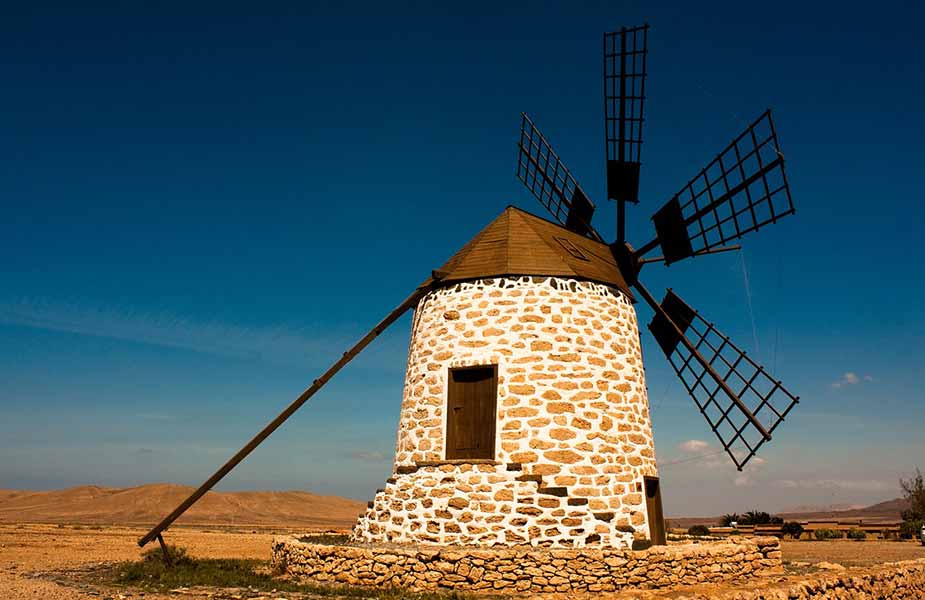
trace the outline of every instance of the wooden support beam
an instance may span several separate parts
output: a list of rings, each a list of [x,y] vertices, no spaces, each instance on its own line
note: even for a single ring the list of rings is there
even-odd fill
[[[294,401],[233,456],[184,501],[149,532],[137,541],[142,547],[157,537],[164,546],[160,534],[242,461],[261,443],[279,427],[338,372],[388,327],[410,309],[414,308],[422,297],[431,289],[428,285],[418,288],[342,356]]]
[[[167,567],[172,567],[174,564],[168,548],[164,541],[161,533],[157,533],[157,539],[161,548],[164,562]]]

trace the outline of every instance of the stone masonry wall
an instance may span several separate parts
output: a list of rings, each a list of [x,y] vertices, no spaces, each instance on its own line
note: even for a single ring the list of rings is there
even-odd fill
[[[280,537],[273,540],[272,559],[274,566],[284,568],[286,572],[315,582],[384,587],[400,587],[416,590],[450,589],[492,592],[587,592],[614,591],[626,588],[663,588],[689,584],[735,581],[780,570],[781,564],[779,541],[774,537],[734,538],[720,542],[653,547],[643,551],[603,548],[567,549],[509,548],[487,549],[423,546],[332,546],[304,543],[293,537]]]
[[[599,284],[555,277],[511,277],[460,283],[433,291],[421,299],[414,315],[393,475],[360,518],[354,531],[354,539],[371,542],[411,542],[482,545],[627,546],[634,537],[649,537],[642,477],[657,475],[636,316],[630,300],[618,290]],[[498,374],[497,421],[494,460],[448,465],[444,449],[449,368],[497,364]]]
[[[753,582],[745,587],[727,591],[678,595],[672,594],[672,600],[839,600],[843,599],[860,600],[922,600],[925,596],[925,558],[869,567],[856,567],[832,573],[817,573],[787,578],[783,582],[771,583],[764,581]]]

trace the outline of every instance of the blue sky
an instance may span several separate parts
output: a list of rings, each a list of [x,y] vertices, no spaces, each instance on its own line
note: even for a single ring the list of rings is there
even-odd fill
[[[604,201],[600,50],[602,31],[648,21],[651,26],[641,205],[630,209],[629,238],[639,244],[652,237],[649,216],[755,117],[772,106],[798,214],[746,238],[744,251],[645,269],[645,281],[657,296],[669,285],[782,378],[803,400],[752,468],[741,474],[716,451],[711,434],[646,331],[643,336],[650,397],[668,514],[712,514],[755,507],[773,511],[801,504],[864,503],[898,496],[897,478],[925,465],[925,412],[920,381],[923,364],[922,140],[925,135],[925,48],[919,27],[925,12],[917,3],[845,4],[718,5],[610,3],[506,5],[467,3],[449,11],[426,5],[315,7],[267,3],[257,15],[240,5],[114,4],[83,11],[48,4],[0,9],[0,282],[0,487],[39,489],[91,483],[118,486],[166,480],[196,485],[423,279],[509,203],[540,213],[541,209],[513,176],[520,111],[528,111],[599,206],[594,224],[608,237],[614,231],[612,207]],[[390,472],[410,321],[406,316],[221,484],[223,489],[303,489],[367,499]],[[648,307],[638,306],[641,322],[652,318]]]

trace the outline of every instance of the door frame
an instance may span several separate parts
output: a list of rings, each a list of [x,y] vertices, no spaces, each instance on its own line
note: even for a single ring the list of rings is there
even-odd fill
[[[666,545],[666,532],[662,501],[660,480],[658,476],[643,476],[643,493],[646,504],[647,518],[650,542],[654,545]],[[649,495],[649,490],[650,482],[656,486],[656,493],[652,496]]]
[[[496,361],[487,363],[447,366],[445,373],[445,386],[443,407],[444,411],[443,426],[443,444],[442,453],[444,461],[464,462],[468,460],[475,461],[496,461],[499,446],[498,439],[498,390],[500,386],[499,375],[499,365]],[[449,395],[451,380],[451,372],[458,371],[480,369],[488,369],[492,369],[495,386],[494,409],[492,423],[492,429],[491,442],[492,446],[491,457],[487,459],[447,459],[449,447],[449,420],[450,414]]]

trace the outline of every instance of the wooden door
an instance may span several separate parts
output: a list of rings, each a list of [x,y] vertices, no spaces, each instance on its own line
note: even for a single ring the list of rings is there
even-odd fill
[[[666,545],[666,535],[660,489],[660,483],[658,477],[644,477],[648,520],[650,533],[650,540],[653,545]]]
[[[497,369],[495,365],[452,369],[449,372],[447,421],[446,438],[446,460],[475,459],[493,459],[496,417]]]

